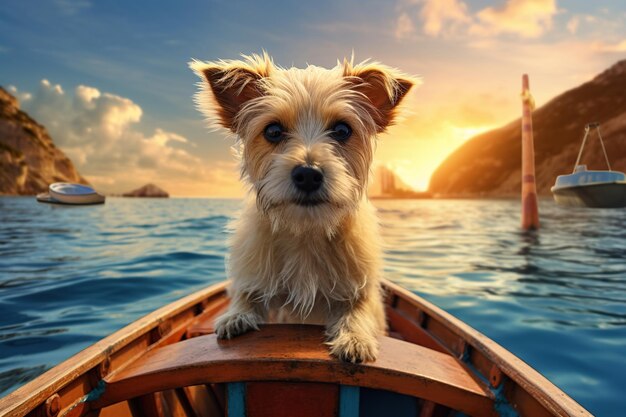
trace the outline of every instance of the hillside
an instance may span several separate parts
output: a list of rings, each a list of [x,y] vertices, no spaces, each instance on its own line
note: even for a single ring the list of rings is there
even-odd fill
[[[55,182],[74,182],[88,184],[85,179],[81,177],[67,156],[59,149],[55,145],[44,127],[40,125],[26,113],[20,110],[18,100],[0,86],[0,195],[33,195],[46,190],[49,184]]]
[[[561,94],[533,112],[534,136],[538,193],[548,195],[557,175],[571,172],[583,137],[585,123],[598,121],[602,124],[601,130],[613,170],[626,171],[626,59],[617,63],[587,83]],[[518,119],[500,128],[484,133],[469,140],[455,151],[440,165],[431,178],[429,191],[438,196],[519,196],[521,184],[521,120]],[[582,159],[589,169],[606,169],[599,141],[594,134],[586,147]]]
[[[146,184],[146,185],[131,191],[122,194],[123,197],[140,197],[163,198],[169,198],[169,193],[154,184]]]

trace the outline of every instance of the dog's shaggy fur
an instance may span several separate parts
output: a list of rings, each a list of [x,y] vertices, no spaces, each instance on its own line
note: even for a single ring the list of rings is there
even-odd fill
[[[377,134],[382,132],[393,122],[398,104],[413,85],[411,78],[380,64],[367,62],[356,65],[346,59],[331,70],[309,65],[306,69],[278,68],[266,53],[247,57],[243,61],[191,62],[190,66],[202,80],[196,99],[199,108],[213,124],[226,128],[236,135],[241,155],[241,177],[251,187],[242,214],[235,223],[229,263],[231,304],[227,312],[216,321],[216,331],[219,338],[231,338],[258,327],[263,321],[325,324],[330,353],[349,362],[373,361],[377,355],[377,336],[384,333],[386,325],[380,284],[381,268],[381,247],[375,211],[367,199],[366,192]],[[323,183],[312,200],[294,185],[291,172],[298,166],[313,167],[323,174]],[[278,122],[285,130],[284,138],[275,144],[264,137],[265,127]],[[331,129],[339,122],[349,125],[353,132],[348,139],[340,142],[331,137]]]

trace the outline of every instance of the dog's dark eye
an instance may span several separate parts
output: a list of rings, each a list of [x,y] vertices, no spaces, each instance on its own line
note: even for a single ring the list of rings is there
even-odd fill
[[[265,139],[272,143],[276,143],[282,140],[285,135],[285,131],[283,127],[278,123],[271,123],[266,127],[264,131],[264,135]]]
[[[341,142],[346,141],[352,134],[352,129],[347,123],[343,122],[337,122],[331,130],[330,136],[334,139]]]

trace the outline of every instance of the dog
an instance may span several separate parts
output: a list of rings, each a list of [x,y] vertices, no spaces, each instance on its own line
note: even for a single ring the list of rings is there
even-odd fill
[[[241,216],[233,222],[234,233],[230,242],[229,275],[232,281],[229,290],[231,302],[227,311],[216,320],[215,327],[218,338],[229,339],[251,330],[258,330],[260,322],[323,324],[330,353],[344,361],[355,363],[375,360],[378,353],[377,337],[386,333],[386,323],[381,285],[382,253],[376,213],[366,195],[377,135],[385,131],[397,117],[399,104],[416,82],[413,78],[382,64],[366,61],[358,64],[346,59],[330,70],[311,65],[303,69],[278,67],[265,52],[260,55],[242,56],[242,60],[223,60],[215,62],[191,61],[190,67],[201,79],[194,101],[211,124],[233,133],[240,158],[241,178],[249,188]]]

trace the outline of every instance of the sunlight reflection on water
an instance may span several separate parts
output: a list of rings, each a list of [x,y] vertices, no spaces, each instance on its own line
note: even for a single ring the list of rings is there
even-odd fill
[[[547,200],[540,200],[541,230],[536,233],[520,233],[518,200],[418,200],[414,201],[376,201],[386,244],[385,276],[427,298],[500,343],[548,377],[596,415],[608,416],[626,408],[626,401],[621,392],[626,383],[626,210],[564,209]],[[226,224],[238,210],[240,201],[199,199],[137,200],[110,198],[104,206],[68,208],[37,204],[30,198],[0,198],[0,394],[6,393],[92,343],[163,304],[224,278]]]

